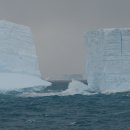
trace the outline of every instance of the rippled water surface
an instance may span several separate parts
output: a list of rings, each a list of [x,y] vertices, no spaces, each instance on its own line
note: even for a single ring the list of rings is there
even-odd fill
[[[0,94],[0,130],[130,130],[130,94],[129,92],[125,93],[119,93],[107,95],[99,94],[88,96],[79,95],[69,96],[64,96],[32,97],[19,97],[17,93],[13,92],[14,93],[10,93]],[[59,84],[61,85],[64,90],[66,87],[66,83],[63,82]],[[60,90],[59,86],[55,84],[55,88]]]

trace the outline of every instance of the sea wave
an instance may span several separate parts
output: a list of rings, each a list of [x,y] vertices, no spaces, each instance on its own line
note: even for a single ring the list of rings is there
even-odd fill
[[[47,92],[45,87],[38,86],[40,87],[34,87],[22,89],[18,89],[14,91],[1,91],[2,93],[15,94],[18,96],[23,97],[38,97],[55,96],[67,96],[80,95],[84,95],[89,96],[97,94],[107,94],[105,95],[116,93],[124,92],[128,92],[130,91],[130,87],[108,87],[110,88],[103,87],[97,91],[97,89],[93,89],[89,87],[89,86],[84,83],[80,81],[75,80],[71,80],[73,81],[69,82],[68,87],[65,89],[61,91],[57,91],[52,89],[48,89],[48,90]],[[53,89],[53,84],[52,87]]]
[[[98,94],[108,94],[106,95],[110,94],[124,92],[128,92],[130,91],[130,87],[111,87],[107,88],[103,87],[97,91],[97,90],[92,89],[88,87],[89,86],[81,82],[76,80],[72,80],[69,84],[67,89],[63,91],[59,92],[51,92],[43,93],[31,92],[33,93],[26,92],[19,96],[28,97],[33,97],[48,96],[70,96],[79,94],[80,95],[86,95],[88,96]]]

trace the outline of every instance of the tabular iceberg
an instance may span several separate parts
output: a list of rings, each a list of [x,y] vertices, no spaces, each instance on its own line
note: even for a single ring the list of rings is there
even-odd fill
[[[0,20],[0,89],[7,89],[11,90],[17,88],[21,88],[37,86],[48,86],[52,84],[48,82],[40,79],[40,74],[35,48],[32,38],[32,36],[30,28],[25,26],[2,20],[1,22]]]
[[[86,69],[88,84],[89,87],[96,91],[107,92],[111,92],[126,91],[130,90],[130,29],[128,28],[112,28],[108,29],[100,29],[96,31],[86,33],[86,46],[87,50],[86,59],[87,63],[86,64]]]

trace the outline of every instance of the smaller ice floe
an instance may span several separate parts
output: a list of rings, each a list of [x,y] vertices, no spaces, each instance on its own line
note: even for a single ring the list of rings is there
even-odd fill
[[[46,87],[51,85],[51,83],[47,81],[43,80],[36,76],[28,75],[24,74],[10,73],[0,73],[0,91],[10,91],[17,90],[25,88],[34,87],[39,87],[41,86],[46,88]]]
[[[34,92],[30,93],[24,93],[19,96],[26,97],[31,97],[46,96],[67,96],[79,94],[82,95],[92,95],[97,93],[93,93],[89,92],[89,89],[87,85],[81,82],[76,80],[72,80],[69,84],[68,87],[69,88],[61,92],[57,92],[43,93],[38,93]]]

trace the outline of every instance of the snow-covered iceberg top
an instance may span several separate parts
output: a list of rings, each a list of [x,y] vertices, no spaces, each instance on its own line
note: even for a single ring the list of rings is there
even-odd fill
[[[7,88],[11,89],[16,88],[20,88],[38,86],[46,86],[50,85],[50,83],[42,80],[40,77],[40,72],[37,57],[34,43],[33,42],[32,34],[30,28],[25,26],[2,20],[1,22],[0,20],[0,89],[7,89]]]

